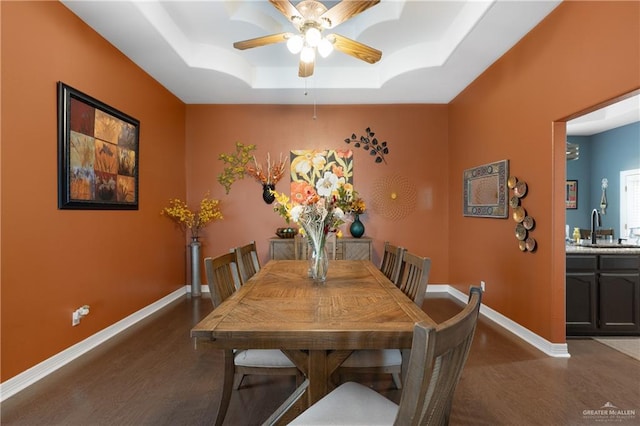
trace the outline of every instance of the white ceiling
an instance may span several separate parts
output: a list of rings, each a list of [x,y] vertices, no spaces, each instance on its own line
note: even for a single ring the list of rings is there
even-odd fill
[[[233,48],[233,42],[281,32],[295,32],[293,25],[266,0],[159,1],[151,0],[62,0],[63,4],[186,104],[360,104],[413,103],[448,103],[555,8],[561,0],[488,0],[385,0],[330,30],[383,51],[382,60],[372,65],[336,51],[327,58],[317,58],[314,75],[305,79],[298,77],[298,57],[291,54],[283,43],[241,51]],[[329,8],[339,1],[322,1]]]
[[[623,100],[574,119],[567,122],[567,136],[587,136],[599,133],[629,124],[640,121],[640,95],[636,95]]]

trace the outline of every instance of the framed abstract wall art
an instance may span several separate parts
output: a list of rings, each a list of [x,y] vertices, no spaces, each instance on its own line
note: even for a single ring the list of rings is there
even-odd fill
[[[139,165],[139,121],[59,81],[57,88],[58,104],[58,209],[109,209],[132,210],[138,209],[139,181],[138,177]]]
[[[509,172],[509,164],[507,159],[475,167],[465,170],[463,176],[463,215],[474,217],[505,218],[508,216],[508,205],[507,207],[508,193],[507,179]]]

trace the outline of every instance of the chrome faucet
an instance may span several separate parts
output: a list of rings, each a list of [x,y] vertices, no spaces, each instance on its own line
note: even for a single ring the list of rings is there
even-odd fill
[[[591,214],[591,244],[596,244],[596,231],[597,227],[601,226],[601,218],[600,214],[597,209],[593,209],[593,210]]]

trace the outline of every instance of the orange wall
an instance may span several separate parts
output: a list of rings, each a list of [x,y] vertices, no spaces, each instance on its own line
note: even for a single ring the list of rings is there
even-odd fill
[[[564,226],[565,134],[564,125],[553,127],[554,122],[640,87],[640,2],[564,2],[537,27],[481,76],[450,104],[449,119],[450,241],[449,279],[460,291],[482,279],[488,283],[482,302],[552,342],[565,342],[564,318]],[[462,170],[473,166],[500,159],[510,159],[511,174],[528,183],[529,192],[522,202],[528,213],[535,218],[536,225],[532,235],[539,243],[535,254],[520,252],[514,235],[515,221],[468,218],[459,213],[462,194]]]
[[[256,239],[261,261],[265,262],[268,257],[268,239],[274,236],[276,228],[287,225],[262,198],[262,186],[249,177],[232,184],[230,195],[225,195],[224,188],[215,180],[225,165],[218,158],[219,154],[235,152],[235,141],[257,145],[256,159],[264,161],[268,152],[275,159],[281,153],[286,156],[292,149],[346,149],[351,146],[343,141],[353,133],[360,137],[369,126],[382,141],[387,141],[390,150],[385,163],[376,164],[373,157],[361,148],[354,148],[354,186],[366,201],[371,200],[374,183],[385,176],[400,175],[410,179],[417,191],[416,209],[401,221],[388,220],[370,211],[360,217],[366,228],[365,235],[374,238],[374,262],[378,263],[384,240],[400,242],[410,250],[432,257],[433,263],[430,282],[443,283],[448,279],[448,244],[447,109],[445,105],[317,106],[317,119],[313,120],[313,106],[253,105],[187,105],[187,179],[190,203],[197,203],[207,190],[221,200],[225,219],[208,227],[203,242],[204,255],[217,255],[226,251],[231,247]],[[289,178],[287,174],[277,186],[277,190],[288,192]]]
[[[1,215],[2,219],[1,286],[1,381],[6,380],[159,299],[184,284],[184,237],[158,214],[169,197],[185,197],[185,105],[177,99],[58,2],[0,2],[2,41]],[[60,80],[140,120],[140,208],[136,211],[74,211],[57,209],[57,146],[56,83]],[[71,312],[84,304],[91,305],[91,312],[78,327],[71,327]]]

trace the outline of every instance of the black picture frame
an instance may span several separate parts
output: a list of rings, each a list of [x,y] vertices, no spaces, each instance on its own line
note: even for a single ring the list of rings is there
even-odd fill
[[[566,209],[578,209],[578,180],[566,180],[566,188],[565,199]]]
[[[121,210],[137,210],[139,203],[139,143],[140,121],[62,82],[57,82],[58,141],[58,209]]]

